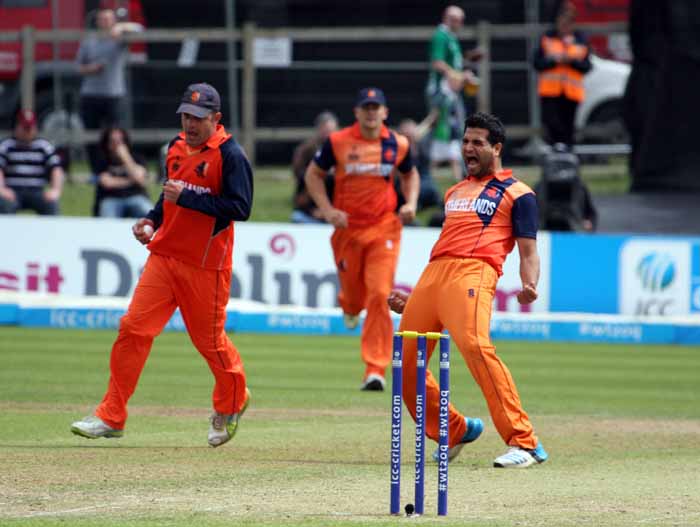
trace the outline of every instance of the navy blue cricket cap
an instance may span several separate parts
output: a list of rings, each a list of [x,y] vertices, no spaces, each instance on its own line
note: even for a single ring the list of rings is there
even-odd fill
[[[206,83],[198,83],[188,86],[181,100],[181,104],[175,113],[187,113],[195,116],[201,118],[208,116],[211,112],[216,112],[220,111],[221,103],[220,95],[214,87]]]
[[[386,106],[386,99],[384,94],[382,90],[372,87],[368,87],[370,88],[365,88],[359,91],[356,102],[355,106],[357,107],[362,106],[366,104],[374,103]]]

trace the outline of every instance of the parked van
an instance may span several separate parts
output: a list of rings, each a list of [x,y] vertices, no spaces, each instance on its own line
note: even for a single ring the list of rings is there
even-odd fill
[[[587,141],[613,143],[626,143],[628,138],[622,117],[622,102],[628,78],[631,71],[631,66],[623,62],[605,59],[593,54],[591,56],[592,68],[590,72],[584,76],[585,98],[578,108],[575,121],[579,141]]]

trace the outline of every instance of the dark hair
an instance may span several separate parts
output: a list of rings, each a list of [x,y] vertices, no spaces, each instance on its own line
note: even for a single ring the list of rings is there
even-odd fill
[[[487,139],[492,146],[498,143],[504,144],[506,139],[505,128],[499,118],[492,114],[481,112],[476,112],[468,117],[465,121],[465,132],[467,128],[480,128],[488,131]]]
[[[317,127],[329,121],[333,121],[337,122],[338,120],[334,113],[326,110],[317,115],[314,121],[314,126]]]
[[[121,131],[125,144],[128,148],[130,152],[132,148],[128,132],[124,129],[120,127],[116,126],[111,126],[104,129],[100,135],[99,146],[100,150],[104,155],[106,159],[109,154],[109,143],[111,134],[115,131]]]

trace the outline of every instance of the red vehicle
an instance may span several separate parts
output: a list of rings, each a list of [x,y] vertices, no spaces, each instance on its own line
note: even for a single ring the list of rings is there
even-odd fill
[[[37,30],[94,28],[94,14],[100,8],[114,8],[118,19],[144,23],[140,0],[0,0],[0,32],[19,31],[25,26],[32,26]],[[35,49],[36,95],[35,104],[41,126],[51,120],[55,107],[53,88],[57,73],[61,80],[62,92],[66,96],[74,93],[79,83],[74,61],[79,42],[51,43],[47,42],[37,43]],[[22,63],[21,42],[0,42],[0,117],[0,128],[8,128],[11,119],[19,108],[20,100],[20,79]],[[146,57],[146,47],[143,43],[131,45],[131,60],[143,62]],[[62,100],[59,105],[71,107],[70,101]]]
[[[577,23],[586,24],[624,22],[628,21],[629,0],[571,0],[577,10]],[[589,39],[594,52],[601,58],[628,62],[632,61],[627,31],[608,35],[590,35]]]

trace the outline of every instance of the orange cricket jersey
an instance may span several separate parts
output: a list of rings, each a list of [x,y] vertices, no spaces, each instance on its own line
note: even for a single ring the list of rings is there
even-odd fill
[[[147,248],[153,253],[171,257],[189,264],[208,269],[223,270],[232,268],[232,250],[234,239],[234,221],[245,221],[250,215],[253,189],[252,170],[242,150],[223,126],[217,125],[216,131],[202,147],[193,148],[185,144],[183,132],[171,142],[166,159],[167,178],[171,180],[184,182],[185,186],[176,203],[164,200],[162,194],[154,209],[146,216],[154,222],[157,232]]]
[[[493,267],[501,276],[503,262],[514,246],[516,237],[536,238],[538,223],[538,215],[536,199],[533,191],[529,187],[512,176],[512,170],[505,170],[481,179],[470,176],[447,190],[445,194],[445,220],[440,236],[432,250],[430,260],[446,257],[481,259]]]
[[[333,206],[348,213],[349,227],[362,227],[376,224],[385,214],[394,212],[397,205],[397,198],[393,183],[394,171],[395,166],[401,173],[407,173],[413,168],[408,139],[382,126],[380,137],[376,139],[365,139],[361,134],[359,122],[354,125],[332,133],[313,159],[321,169],[327,171],[335,165],[335,182],[333,200]]]

